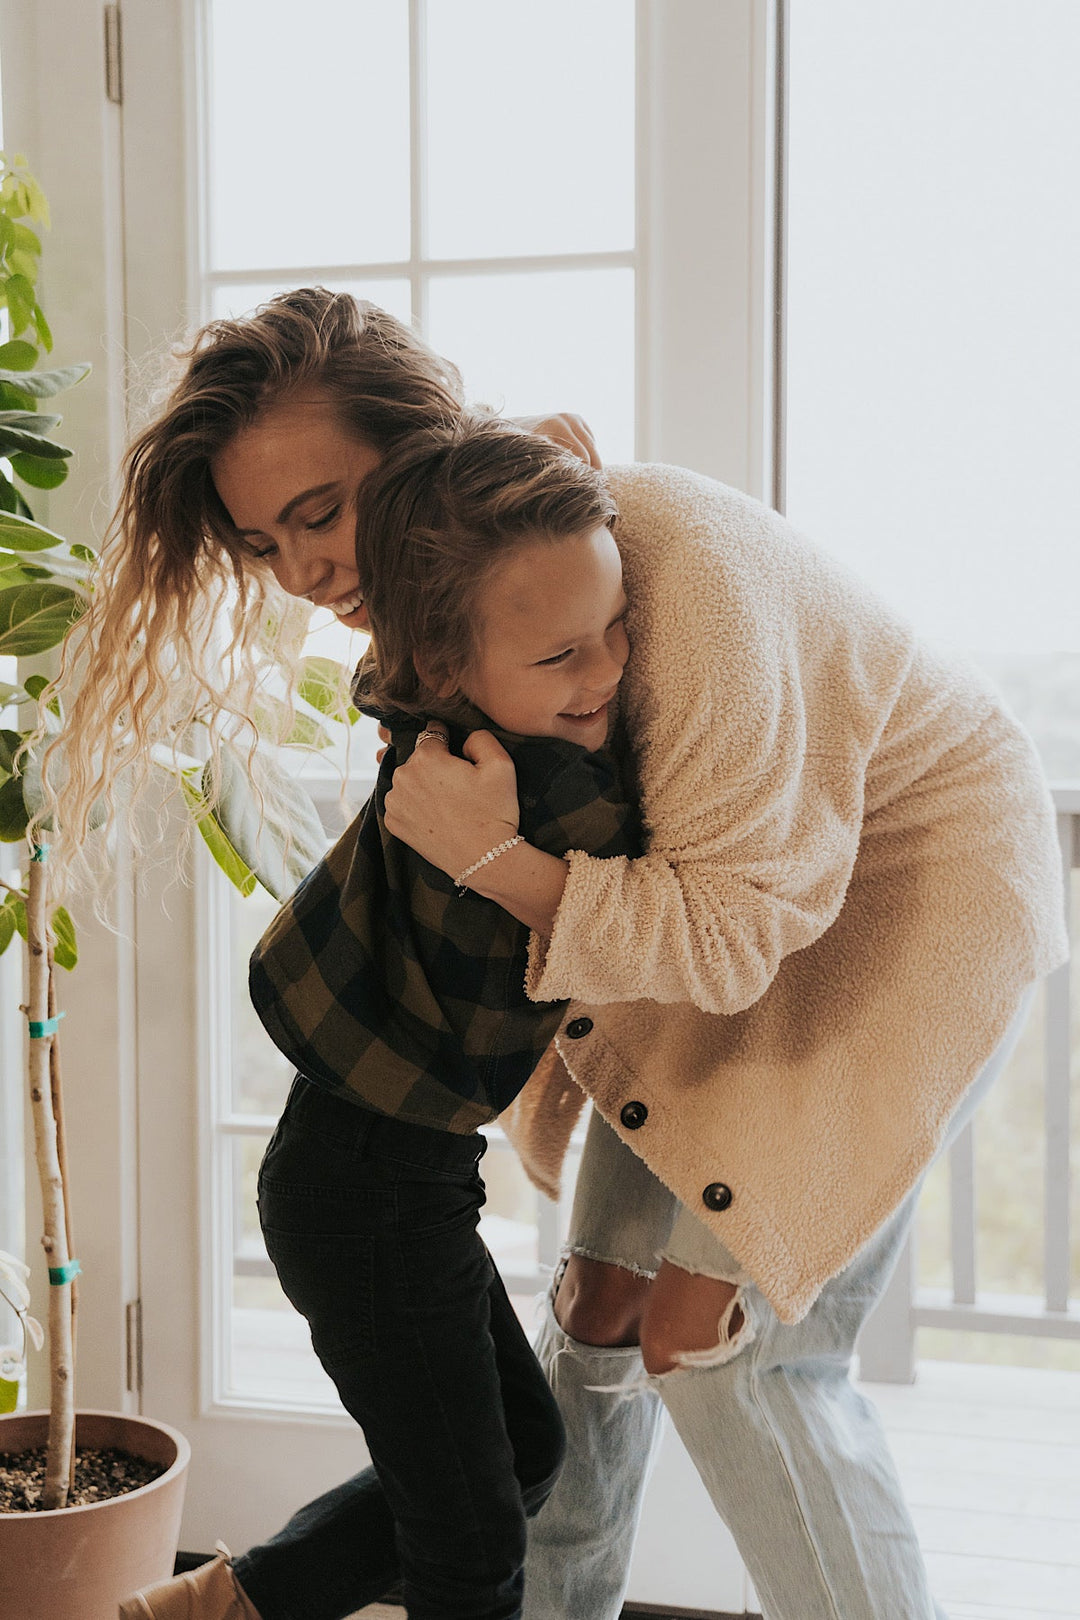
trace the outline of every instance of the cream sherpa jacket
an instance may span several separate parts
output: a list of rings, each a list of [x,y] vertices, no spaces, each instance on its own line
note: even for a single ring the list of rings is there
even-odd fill
[[[720,1238],[786,1322],[796,1322],[910,1189],[931,1157],[954,1109],[1001,1037],[1027,985],[1065,960],[1061,859],[1050,798],[1029,739],[978,672],[933,653],[865,587],[759,504],[717,483],[674,467],[636,466],[610,470],[630,611],[631,652],[619,698],[636,755],[647,835],[645,856],[602,860],[575,852],[550,941],[532,936],[527,990],[535,999],[572,999],[552,1051],[503,1122],[535,1181],[550,1193],[585,1092],[620,1135]]]

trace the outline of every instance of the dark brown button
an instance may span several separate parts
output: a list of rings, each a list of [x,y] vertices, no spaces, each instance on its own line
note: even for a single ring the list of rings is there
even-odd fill
[[[648,1116],[648,1109],[645,1104],[639,1101],[630,1101],[621,1108],[620,1117],[622,1125],[629,1130],[636,1130],[644,1124]]]
[[[579,1039],[590,1033],[593,1028],[593,1021],[586,1017],[579,1017],[570,1021],[566,1027],[566,1035],[572,1039]]]
[[[732,1190],[726,1184],[718,1182],[707,1185],[702,1194],[703,1201],[708,1208],[715,1211],[724,1211],[730,1206],[733,1200]]]

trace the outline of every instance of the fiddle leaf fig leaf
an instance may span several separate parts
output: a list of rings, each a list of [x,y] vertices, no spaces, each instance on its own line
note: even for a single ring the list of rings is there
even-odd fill
[[[12,512],[0,512],[0,545],[17,552],[44,550],[65,544],[63,538],[43,525]]]
[[[48,650],[60,642],[72,624],[85,609],[85,601],[79,594],[65,586],[42,582],[0,591],[0,656],[32,656]]]
[[[229,838],[215,812],[211,811],[204,796],[186,775],[180,779],[183,795],[193,815],[198,829],[216,863],[245,898],[254,891],[257,881],[255,874],[238,853]]]
[[[69,971],[77,965],[78,959],[77,941],[73,922],[66,908],[60,906],[52,913],[51,924],[54,937],[53,958],[57,965]]]
[[[27,372],[33,368],[38,358],[38,351],[35,345],[21,339],[16,339],[0,345],[0,367],[18,372]]]
[[[8,776],[0,785],[0,842],[19,842],[25,835],[29,818],[24,799],[21,777]],[[25,907],[23,907],[23,918],[25,922]],[[10,895],[6,904],[12,901]],[[15,919],[18,923],[18,912]]]
[[[49,489],[56,488],[65,481],[68,475],[68,468],[65,460],[51,459],[24,452],[20,452],[10,457],[13,469],[23,480],[34,488]]]
[[[26,394],[38,398],[50,397],[80,383],[89,373],[92,367],[87,363],[37,372],[27,373],[25,368],[6,370],[0,369],[0,382],[6,383]],[[0,365],[10,364],[1,359],[5,350],[0,347]]]
[[[4,954],[10,945],[16,934],[16,924],[13,910],[7,904],[0,906],[0,957]]]
[[[203,783],[204,796],[217,787],[216,814],[233,848],[267,891],[283,902],[324,854],[329,843],[312,800],[300,783],[280,766],[266,750],[259,750],[259,782],[263,803],[253,785],[247,759],[227,742],[220,748],[220,774],[216,782],[214,761],[206,765]]]

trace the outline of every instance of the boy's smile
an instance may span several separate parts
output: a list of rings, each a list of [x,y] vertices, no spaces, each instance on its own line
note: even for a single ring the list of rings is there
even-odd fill
[[[462,684],[465,695],[501,728],[524,735],[560,737],[595,752],[607,739],[611,708],[629,652],[621,559],[610,529],[602,528],[556,540],[542,537],[519,546],[490,576],[480,591],[475,641],[480,650]]]

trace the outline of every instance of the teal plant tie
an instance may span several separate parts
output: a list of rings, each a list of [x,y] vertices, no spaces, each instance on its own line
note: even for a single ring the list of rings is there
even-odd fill
[[[65,1016],[65,1012],[61,1011],[54,1017],[40,1021],[28,1019],[30,1039],[42,1039],[56,1033],[61,1019]]]
[[[62,1265],[48,1268],[48,1276],[50,1285],[61,1286],[71,1282],[76,1276],[82,1274],[81,1262],[77,1259],[71,1259]]]
[[[50,846],[46,843],[42,843],[35,846],[30,857],[32,861],[44,863],[48,858]]]

